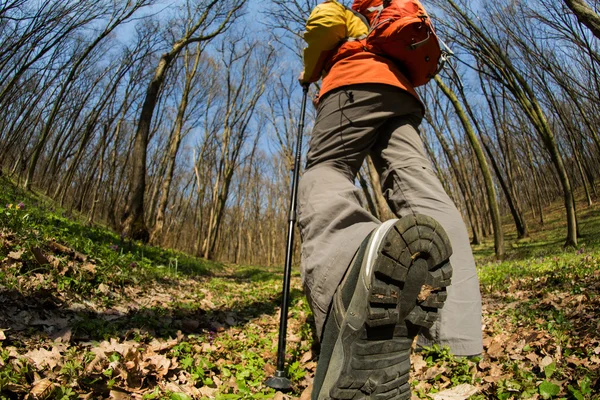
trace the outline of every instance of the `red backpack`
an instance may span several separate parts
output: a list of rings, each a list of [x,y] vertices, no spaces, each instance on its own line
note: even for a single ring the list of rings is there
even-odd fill
[[[436,75],[440,68],[439,66],[442,52],[430,18],[419,0],[355,0],[352,9],[366,17],[370,25],[369,36],[362,40],[365,50],[388,57],[398,62],[400,67],[414,86],[424,85]]]

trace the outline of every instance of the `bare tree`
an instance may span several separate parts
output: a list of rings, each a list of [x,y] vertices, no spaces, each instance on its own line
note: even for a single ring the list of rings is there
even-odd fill
[[[455,93],[442,81],[441,77],[436,76],[435,81],[438,86],[454,106],[455,111],[461,122],[466,135],[472,147],[477,159],[480,168],[483,174],[488,203],[491,213],[492,223],[494,231],[495,254],[498,259],[504,258],[504,237],[501,222],[496,193],[491,173],[486,159],[483,153],[483,150],[470,121]]]
[[[211,258],[214,252],[221,225],[224,210],[228,197],[232,178],[239,161],[243,147],[250,133],[250,124],[259,100],[263,94],[272,69],[276,49],[270,46],[264,47],[257,41],[248,43],[235,39],[230,42],[223,42],[220,48],[222,66],[224,71],[224,84],[225,90],[222,114],[223,118],[223,124],[219,138],[220,155],[217,161],[215,179],[212,190],[212,196],[208,220],[208,230],[203,244],[202,253],[205,258]]]
[[[567,237],[564,245],[573,246],[577,245],[577,220],[572,188],[554,133],[549,125],[547,117],[536,96],[536,92],[526,77],[515,64],[506,49],[490,31],[492,25],[486,25],[476,22],[466,6],[459,7],[453,0],[443,0],[444,4],[448,4],[447,12],[456,20],[456,39],[486,66],[486,72],[495,79],[497,83],[504,85],[513,96],[537,132],[551,157],[562,187],[567,217]],[[459,30],[466,28],[466,32]]]
[[[168,151],[166,154],[166,164],[164,178],[161,187],[161,192],[155,224],[152,232],[151,239],[152,242],[160,243],[163,230],[166,209],[171,189],[171,185],[175,169],[175,163],[183,137],[188,133],[191,127],[186,128],[185,125],[188,119],[188,107],[190,103],[190,98],[200,102],[207,97],[207,89],[210,89],[210,83],[200,82],[196,80],[201,64],[204,70],[200,77],[206,79],[212,79],[214,74],[206,73],[206,63],[201,63],[203,52],[203,42],[198,42],[194,51],[192,52],[189,47],[185,49],[183,60],[185,78],[175,119],[168,142]]]
[[[74,61],[55,98],[53,107],[48,118],[45,122],[44,128],[34,149],[28,169],[26,179],[24,184],[24,188],[29,189],[36,169],[38,160],[53,126],[54,121],[59,111],[64,100],[65,95],[77,76],[80,67],[88,57],[105,38],[119,26],[124,22],[131,18],[136,11],[152,2],[152,0],[138,0],[134,2],[128,2],[123,8],[111,10],[107,23],[100,33],[82,52]],[[101,17],[105,12],[97,16]]]
[[[151,124],[153,115],[166,74],[172,63],[185,47],[192,43],[208,41],[223,33],[236,18],[244,5],[246,0],[230,0],[226,1],[210,0],[195,2],[188,0],[186,4],[186,13],[184,31],[180,38],[174,41],[169,51],[163,54],[160,59],[151,81],[148,86],[139,118],[133,150],[133,156],[132,187],[126,210],[122,218],[123,222],[122,229],[123,233],[134,239],[149,241],[149,233],[144,218],[144,198],[146,187],[146,158]]]

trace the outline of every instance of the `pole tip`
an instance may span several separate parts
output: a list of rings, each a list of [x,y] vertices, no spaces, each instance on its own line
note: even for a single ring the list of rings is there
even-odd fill
[[[266,380],[265,383],[268,387],[281,391],[287,391],[291,390],[291,381],[285,376],[285,372],[277,370],[274,375]]]

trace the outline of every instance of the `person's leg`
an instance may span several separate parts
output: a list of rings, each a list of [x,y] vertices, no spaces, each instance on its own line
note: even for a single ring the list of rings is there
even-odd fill
[[[398,95],[403,91],[384,85],[357,85],[330,94],[322,100],[310,144],[306,170],[300,183],[298,222],[303,241],[301,267],[306,294],[314,314],[321,347],[312,396],[314,400],[353,398],[382,398],[404,400],[410,399],[409,371],[411,346],[421,327],[431,327],[447,296],[446,288],[450,283],[452,268],[449,262],[450,242],[441,226],[433,219],[422,215],[390,220],[382,224],[360,205],[360,192],[354,184],[354,178],[366,154],[376,142],[379,128],[393,118],[422,111],[416,101]]]
[[[317,119],[311,137],[306,168],[299,183],[298,225],[302,239],[301,266],[304,289],[315,318],[316,330],[320,338],[332,297],[362,240],[381,223],[360,205],[361,190],[354,185],[354,178],[375,138],[376,129],[387,120],[387,114],[381,112],[379,95],[363,90],[346,90],[340,89],[326,95],[320,102]]]
[[[426,155],[418,131],[421,118],[419,114],[391,119],[380,129],[377,142],[372,151],[372,157],[380,172],[384,194],[393,212],[399,217],[414,214],[421,214],[432,217],[439,222],[446,232],[452,244],[453,254],[450,259],[453,269],[452,283],[448,289],[448,298],[440,313],[440,317],[431,328],[422,332],[418,341],[419,345],[430,345],[436,343],[449,346],[454,355],[465,356],[476,355],[482,353],[481,300],[478,279],[467,230],[459,212],[450,198],[445,192]]]

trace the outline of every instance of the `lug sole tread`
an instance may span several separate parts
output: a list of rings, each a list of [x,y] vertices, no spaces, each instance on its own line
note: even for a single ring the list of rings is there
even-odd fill
[[[446,287],[451,284],[452,268],[448,260],[451,254],[450,242],[442,228],[433,218],[419,215],[402,218],[397,221],[384,237],[377,250],[378,255],[373,268],[367,302],[366,318],[359,337],[347,347],[349,358],[335,383],[329,392],[329,399],[341,399],[407,400],[411,398],[409,379],[411,346],[415,337],[421,327],[429,328],[433,325],[447,297]],[[421,289],[426,286],[430,289],[422,294]]]

